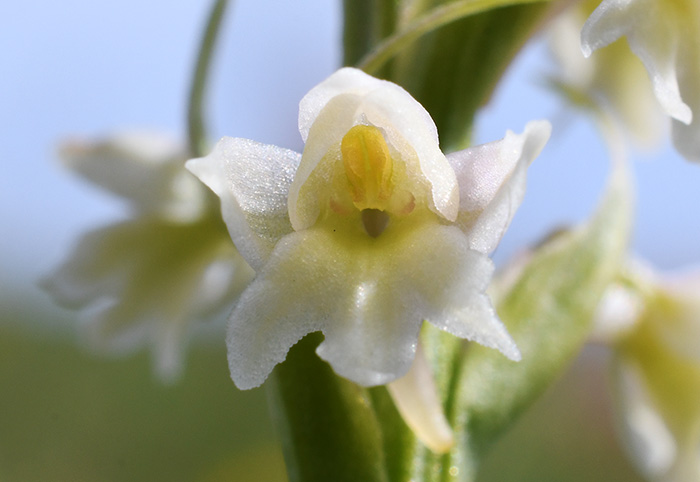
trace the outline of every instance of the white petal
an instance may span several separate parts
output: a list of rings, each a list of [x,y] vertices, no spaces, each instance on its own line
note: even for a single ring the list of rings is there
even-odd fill
[[[334,145],[340,157],[339,145],[342,138],[347,132],[356,123],[361,100],[359,96],[347,93],[338,95],[328,102],[326,106],[317,118],[310,138],[306,143],[300,163],[290,187],[287,207],[291,224],[295,230],[299,231],[311,227],[316,221],[320,212],[320,204],[323,200],[322,196],[326,193],[330,185],[335,158],[321,166],[322,161],[327,154],[333,155]]]
[[[222,215],[231,236],[238,250],[255,270],[259,270],[268,257],[277,241],[292,230],[287,212],[287,199],[290,185],[300,160],[301,155],[293,151],[244,139],[234,138],[222,138],[207,157],[189,160],[185,166],[221,198]]]
[[[667,120],[655,95],[643,64],[630,50],[626,41],[614,42],[606,48],[597,51],[595,56],[586,59],[581,52],[581,30],[585,22],[597,5],[590,2],[577,2],[561,14],[549,27],[550,36],[548,43],[558,66],[557,72],[552,78],[560,91],[574,107],[588,109],[590,103],[602,112],[611,114],[634,138],[635,142],[645,149],[650,149],[658,145],[665,136]]]
[[[184,149],[180,144],[161,134],[142,132],[128,132],[115,135],[101,142],[87,143],[79,141],[70,141],[63,144],[60,150],[61,157],[70,168],[92,182],[129,201],[138,211],[162,215],[172,220],[187,221],[195,219],[202,213],[206,194],[199,183],[184,169],[185,153]]]
[[[665,111],[673,120],[673,135],[674,145],[683,156],[692,161],[700,161],[700,119],[692,114],[700,109],[700,90],[697,83],[700,78],[700,34],[698,28],[700,20],[700,5],[694,0],[637,0],[633,1],[605,0],[586,23],[582,32],[583,51],[591,51],[601,45],[622,35],[626,35],[631,48],[644,64],[649,74],[657,98]]]
[[[393,129],[411,145],[417,155],[422,173],[431,185],[432,193],[430,208],[451,222],[456,219],[459,207],[459,190],[456,176],[439,147],[434,123],[425,109],[404,90],[394,84],[388,83],[391,88],[378,89],[369,93],[365,98],[364,112],[370,122],[374,125]]]
[[[489,297],[484,293],[493,272],[493,267],[489,258],[482,254],[472,260],[471,273],[469,279],[465,279],[460,287],[464,293],[461,305],[453,305],[444,311],[443,316],[433,319],[427,319],[434,325],[456,336],[470,340],[487,347],[497,349],[508,358],[514,361],[520,361],[522,357],[520,352],[504,325],[499,319]]]
[[[551,125],[546,121],[534,121],[528,123],[522,135],[508,131],[502,140],[469,148],[449,155],[448,159],[458,178],[460,193],[460,211],[456,223],[469,236],[471,248],[488,254],[495,248],[508,227],[524,196],[527,168],[544,147],[551,133]]]
[[[437,392],[437,388],[430,368],[425,357],[421,344],[419,343],[415,359],[410,369],[406,375],[387,385],[388,390],[406,424],[411,428],[419,439],[435,453],[444,453],[450,450],[455,442],[453,433],[445,417],[442,405]]]
[[[623,36],[628,34],[634,23],[627,21],[628,12],[635,0],[603,0],[586,22],[581,33],[581,47],[585,57],[589,57],[596,50],[606,46]]]
[[[614,365],[615,386],[617,393],[618,409],[622,418],[621,430],[625,445],[630,455],[646,476],[651,477],[656,477],[667,473],[676,458],[677,448],[673,435],[655,407],[641,372],[635,363],[619,356]]]
[[[595,49],[605,46],[621,37],[626,36],[631,49],[641,59],[648,71],[657,98],[668,115],[686,124],[690,123],[693,115],[690,108],[681,97],[677,75],[678,50],[682,43],[693,39],[680,39],[681,28],[671,6],[665,5],[666,0],[604,0],[591,16],[584,26],[581,34],[583,55],[589,56]]]
[[[128,274],[132,263],[122,263],[122,258],[126,257],[126,253],[119,253],[119,245],[125,246],[125,251],[131,248],[125,240],[131,237],[131,230],[140,231],[139,226],[132,226],[130,222],[108,226],[88,233],[81,238],[67,261],[49,276],[41,280],[40,284],[53,298],[58,305],[73,309],[85,308],[101,298],[103,303],[112,303],[117,301],[128,282]],[[138,251],[133,258],[137,261]]]
[[[243,280],[250,280],[253,272],[241,259],[221,229],[208,227],[205,223],[177,224],[155,219],[138,219],[90,232],[80,240],[71,258],[53,274],[42,281],[42,285],[60,305],[82,309],[86,324],[83,330],[88,342],[95,350],[119,354],[129,352],[145,345],[153,346],[155,367],[160,375],[169,380],[178,373],[186,340],[193,323],[203,316],[232,303]],[[225,265],[237,272],[218,277],[222,285],[214,286],[209,274],[212,265]],[[214,289],[204,297],[198,288],[204,283]]]
[[[289,348],[307,332],[322,330],[326,338],[316,351],[340,375],[366,386],[388,383],[405,374],[413,361],[420,326],[424,319],[450,331],[498,348],[514,358],[517,350],[493,312],[483,291],[492,273],[491,261],[480,253],[469,249],[464,236],[457,228],[428,224],[417,227],[389,228],[378,238],[369,238],[363,233],[335,233],[331,230],[313,229],[290,234],[279,242],[268,263],[243,295],[232,315],[228,339],[229,363],[233,380],[239,388],[252,388],[262,383],[275,365],[284,359]]]
[[[605,291],[596,309],[593,321],[593,330],[591,334],[591,339],[605,343],[612,343],[629,334],[639,321],[645,306],[644,299],[638,291],[622,285],[612,284]]]
[[[670,26],[665,32],[640,32],[637,36],[636,32],[628,34],[628,41],[632,50],[643,62],[649,73],[656,96],[663,108],[669,116],[688,125],[692,121],[693,113],[688,105],[682,100],[677,73],[678,43],[683,41],[671,33],[674,27]],[[649,38],[651,34],[653,38]]]
[[[338,70],[322,82],[310,90],[300,101],[298,124],[303,141],[306,142],[312,125],[320,113],[331,99],[342,94],[350,94],[360,97],[368,92],[381,86],[382,81],[367,74],[358,69],[347,67]]]
[[[458,208],[458,191],[456,179],[447,161],[439,148],[436,127],[426,110],[402,88],[393,83],[376,79],[356,69],[345,68],[338,71],[309,92],[300,104],[300,130],[306,144],[299,170],[290,189],[289,208],[291,222],[295,230],[305,229],[315,222],[319,210],[315,198],[306,199],[299,192],[323,158],[334,146],[338,146],[342,138],[351,127],[360,123],[368,123],[396,134],[406,141],[415,153],[407,154],[417,156],[421,173],[431,186],[430,208],[448,220],[454,222]]]

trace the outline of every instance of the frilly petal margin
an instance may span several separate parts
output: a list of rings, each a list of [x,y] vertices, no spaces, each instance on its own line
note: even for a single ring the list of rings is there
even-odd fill
[[[245,139],[225,137],[219,141],[208,156],[187,161],[186,167],[221,198],[222,216],[236,247],[250,265],[257,271],[264,265],[278,240],[293,230],[288,218],[287,201],[290,187],[301,158],[300,154],[290,150]]]
[[[340,375],[365,386],[384,384],[403,376],[408,370],[414,357],[421,323],[426,320],[445,330],[500,350],[512,359],[519,359],[519,351],[496,316],[484,291],[493,271],[492,263],[485,255],[469,248],[466,238],[458,228],[429,223],[417,227],[389,230],[379,238],[371,239],[359,234],[354,238],[339,238],[326,229],[312,229],[287,235],[278,243],[267,264],[244,293],[231,316],[227,341],[231,374],[234,382],[241,389],[253,388],[261,384],[277,364],[284,360],[290,347],[310,331],[322,331],[326,338],[316,351]]]
[[[493,251],[507,229],[524,196],[527,168],[543,149],[551,134],[551,124],[545,120],[529,122],[521,135],[508,131],[503,139],[450,154],[446,157],[457,175],[460,191],[460,201],[459,212],[456,223],[469,238],[470,247],[483,253],[487,254]]]

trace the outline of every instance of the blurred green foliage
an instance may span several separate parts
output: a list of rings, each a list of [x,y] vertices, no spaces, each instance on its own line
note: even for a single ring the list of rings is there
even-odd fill
[[[223,339],[214,346],[201,345],[192,347],[183,379],[171,387],[158,384],[151,371],[151,364],[146,353],[119,360],[101,358],[86,352],[65,336],[52,336],[18,328],[17,314],[11,325],[0,318],[0,476],[1,482],[68,481],[74,482],[147,481],[225,481],[258,482],[286,480],[284,464],[268,417],[264,390],[241,392],[230,382]]]
[[[72,338],[53,331],[36,331],[41,321],[25,301],[23,311],[0,315],[0,482],[160,481],[207,482],[283,482],[287,480],[281,454],[267,413],[265,390],[238,391],[229,378],[223,343],[195,344],[188,353],[188,364],[181,382],[172,386],[161,386],[153,376],[146,351],[123,359],[106,359],[92,354],[76,345]],[[625,460],[612,433],[608,401],[605,394],[604,361],[590,352],[539,400],[494,447],[486,459],[477,478],[480,482],[579,482],[601,480],[640,482]]]
[[[447,152],[469,147],[474,118],[478,110],[486,105],[507,68],[531,36],[535,34],[558,4],[544,0],[511,0],[513,4],[496,0],[471,1],[467,0],[345,0],[343,22],[344,65],[354,65],[380,78],[392,81],[402,86],[427,109],[435,123],[440,136],[440,147]],[[398,37],[402,38],[398,54],[387,57],[377,54]]]
[[[545,394],[494,446],[482,463],[477,480],[481,482],[527,481],[548,482],[589,482],[593,481],[638,482],[645,480],[632,469],[619,445],[613,426],[611,401],[607,390],[608,386],[607,374],[609,353],[602,347],[588,347],[563,378],[549,388]]]

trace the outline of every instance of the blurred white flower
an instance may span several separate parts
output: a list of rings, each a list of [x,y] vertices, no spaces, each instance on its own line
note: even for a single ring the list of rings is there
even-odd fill
[[[689,160],[700,161],[700,53],[700,3],[695,0],[603,0],[586,22],[581,33],[581,44],[584,55],[588,57],[596,50],[625,36],[632,51],[640,58],[649,74],[656,97],[665,111],[672,119],[673,140],[678,151]]]
[[[606,303],[616,305],[618,309],[601,311],[609,315],[600,321],[609,321],[612,326],[626,326],[623,332],[619,332],[611,339],[616,352],[613,358],[613,384],[620,430],[626,448],[636,466],[649,480],[669,482],[695,482],[700,480],[700,273],[671,280],[663,280],[649,271],[635,269],[632,273],[637,296],[630,296],[630,288],[613,290]]]
[[[65,165],[82,177],[124,199],[138,216],[146,215],[168,219],[174,222],[185,222],[198,219],[205,213],[208,194],[198,181],[183,167],[186,154],[179,142],[161,133],[134,131],[118,132],[106,139],[96,142],[86,142],[78,140],[68,140],[61,146],[59,154]]]
[[[171,381],[181,372],[184,346],[192,329],[193,321],[209,316],[231,305],[235,297],[253,276],[252,270],[238,254],[218,216],[219,212],[205,188],[184,168],[185,152],[173,141],[160,135],[130,132],[96,143],[69,142],[61,149],[61,156],[67,165],[82,176],[125,199],[131,206],[134,215],[131,219],[92,231],[83,236],[67,261],[41,283],[57,303],[69,308],[82,309],[86,319],[84,330],[90,345],[100,351],[123,353],[148,343],[153,346],[155,371],[163,381]]]
[[[586,20],[598,4],[599,0],[577,1],[556,18],[549,28],[549,45],[558,69],[551,80],[554,86],[575,106],[593,110],[595,114],[605,114],[631,134],[637,144],[648,148],[653,147],[660,141],[665,130],[665,119],[642,63],[623,42],[616,42],[587,59],[581,53],[580,32]]]
[[[497,246],[523,196],[527,166],[542,149],[551,131],[548,122],[530,122],[521,136],[508,132],[503,140],[445,156],[439,149],[436,128],[426,110],[398,85],[371,77],[354,68],[343,68],[311,90],[300,102],[299,129],[306,144],[303,154],[243,139],[223,138],[209,156],[189,161],[186,166],[221,198],[223,216],[238,249],[258,275],[243,293],[231,316],[228,336],[229,364],[234,383],[244,389],[261,385],[276,364],[284,360],[290,347],[309,332],[322,331],[326,338],[316,351],[340,375],[366,386],[388,383],[406,374],[414,358],[420,326],[426,320],[449,332],[499,350],[515,361],[521,355],[494,311],[485,291],[494,269],[487,255]]]

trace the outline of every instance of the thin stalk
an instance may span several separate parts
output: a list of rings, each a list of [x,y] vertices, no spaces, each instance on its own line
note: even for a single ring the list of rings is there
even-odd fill
[[[189,99],[187,111],[188,133],[188,145],[191,157],[202,157],[206,152],[207,136],[203,113],[205,93],[208,82],[208,76],[215,46],[228,0],[216,0],[208,17],[204,34],[201,41],[189,95]]]

